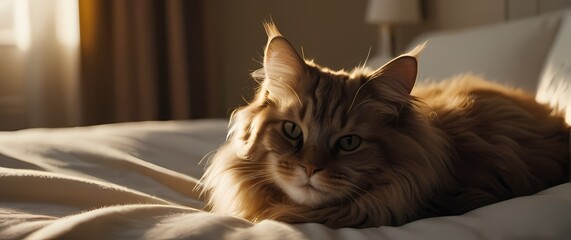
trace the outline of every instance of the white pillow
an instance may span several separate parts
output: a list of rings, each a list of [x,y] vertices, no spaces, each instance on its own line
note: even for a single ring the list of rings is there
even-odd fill
[[[414,41],[413,45],[429,40],[427,46],[420,56],[419,61],[419,73],[418,78],[420,82],[437,81],[460,74],[469,73],[480,75],[490,80],[520,87],[533,92],[537,89],[538,78],[557,31],[562,14],[559,12],[511,22],[497,24],[460,31],[426,34]]]
[[[552,48],[548,56],[542,73],[539,79],[539,85],[536,98],[539,102],[547,103],[554,107],[566,112],[566,120],[571,126],[571,11],[568,11],[561,22],[561,26]]]

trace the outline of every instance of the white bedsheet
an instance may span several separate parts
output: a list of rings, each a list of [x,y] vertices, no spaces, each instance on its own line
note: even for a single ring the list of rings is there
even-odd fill
[[[13,132],[0,132],[0,239],[245,239],[571,239],[571,183],[562,184],[532,196],[517,198],[481,208],[460,216],[433,218],[416,221],[400,227],[384,227],[364,229],[330,229],[318,224],[286,224],[274,221],[265,221],[255,224],[233,217],[208,213],[200,210],[202,203],[192,190],[195,180],[201,176],[204,166],[198,164],[204,155],[216,149],[223,141],[226,134],[226,120],[200,120],[196,121],[145,122],[62,129],[36,129]]]

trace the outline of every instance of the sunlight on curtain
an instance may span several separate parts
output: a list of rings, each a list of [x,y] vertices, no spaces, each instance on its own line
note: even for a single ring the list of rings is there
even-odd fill
[[[20,50],[25,51],[29,46],[30,39],[29,38],[29,23],[28,0],[0,0],[0,45],[16,45]]]
[[[60,43],[61,44],[68,47],[75,48],[79,46],[79,15],[78,4],[77,0],[57,0],[56,5],[56,10],[55,14],[56,20],[56,26],[57,38]]]
[[[28,7],[29,9],[29,4],[28,0],[15,0],[14,3],[14,19],[15,33],[16,43],[19,49],[23,51],[27,50],[30,44],[30,29],[29,14]]]
[[[80,46],[79,11],[78,0],[57,0],[55,9],[56,35],[58,41],[64,48],[62,52],[67,70],[63,72],[65,84],[62,86],[65,88],[67,109],[67,125],[72,126],[80,124],[81,118],[80,108],[81,109],[79,88],[80,76],[80,67],[79,44]]]
[[[17,0],[21,5],[18,11],[27,12],[27,19],[25,14],[18,14],[23,17],[19,21],[22,25],[22,36],[18,38],[24,50],[25,66],[25,83],[28,117],[30,127],[61,127],[78,125],[80,121],[79,77],[79,33],[78,0]],[[29,22],[29,41],[24,31],[26,21]]]

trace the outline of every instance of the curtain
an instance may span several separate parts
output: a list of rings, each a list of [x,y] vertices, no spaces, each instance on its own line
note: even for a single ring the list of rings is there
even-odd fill
[[[77,0],[15,0],[4,2],[3,17],[13,16],[13,30],[7,35],[13,40],[0,48],[0,80],[5,91],[0,91],[3,97],[7,97],[11,101],[5,106],[1,105],[0,113],[6,108],[14,110],[0,114],[0,129],[11,130],[34,127],[62,127],[78,125],[80,120],[80,106],[78,102],[79,87],[78,82],[79,37],[78,32]],[[4,22],[10,19],[2,18]]]
[[[206,72],[202,11],[202,1],[168,0],[80,0],[79,7],[81,50],[81,80],[82,124],[86,125],[116,122],[151,120],[162,120],[212,117],[218,106],[213,81],[209,81]]]

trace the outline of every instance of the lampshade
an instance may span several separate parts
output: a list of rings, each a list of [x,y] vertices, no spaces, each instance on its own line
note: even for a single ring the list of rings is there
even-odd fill
[[[420,11],[419,0],[369,0],[368,2],[366,19],[368,23],[378,24],[381,23],[416,23],[420,21]]]

